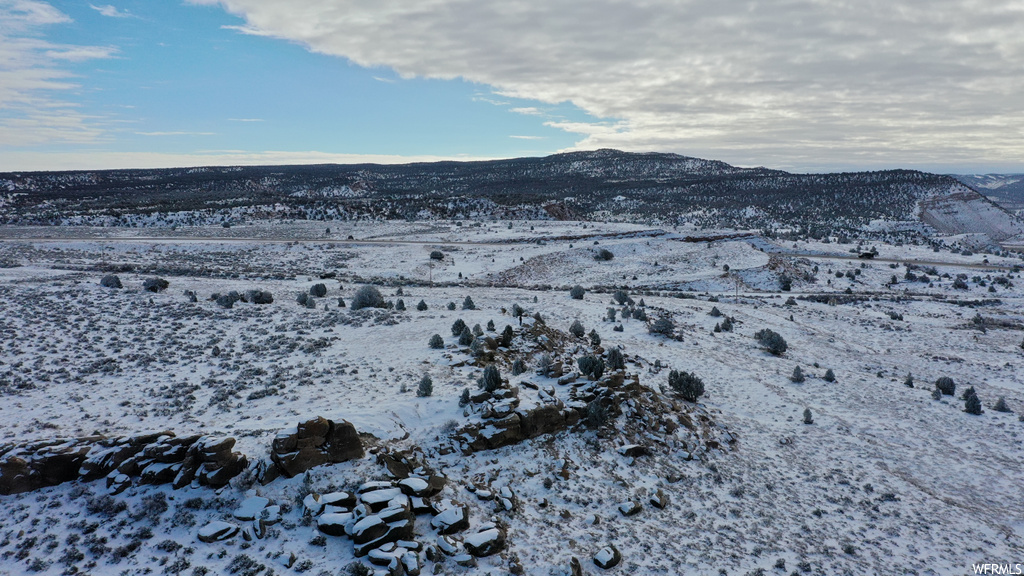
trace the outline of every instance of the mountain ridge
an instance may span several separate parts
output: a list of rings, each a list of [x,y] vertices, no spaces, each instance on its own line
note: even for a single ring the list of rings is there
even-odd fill
[[[455,161],[386,165],[379,164],[203,167],[51,172],[10,172],[0,174],[0,190],[6,190],[0,222],[10,224],[52,224],[157,225],[262,218],[301,218],[319,220],[366,218],[546,218],[611,219],[693,224],[698,226],[767,229],[786,228],[818,233],[863,229],[875,222],[921,222],[943,233],[980,233],[998,241],[1024,233],[1019,219],[955,177],[910,170],[797,174],[762,167],[742,168],[719,161],[658,152],[634,153],[603,149],[532,157],[464,162]]]

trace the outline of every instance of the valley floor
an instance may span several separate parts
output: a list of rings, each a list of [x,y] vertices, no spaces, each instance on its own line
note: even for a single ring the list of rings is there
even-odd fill
[[[849,259],[853,245],[781,242],[742,236],[695,242],[697,231],[653,230],[641,226],[536,222],[486,223],[481,226],[403,223],[332,224],[327,242],[319,225],[164,231],[116,230],[0,229],[0,446],[93,435],[126,436],[151,431],[230,436],[251,462],[267,458],[275,435],[315,416],[350,421],[372,446],[414,451],[449,480],[440,497],[469,506],[471,527],[493,521],[507,528],[507,548],[466,568],[445,557],[423,561],[425,573],[505,573],[518,564],[529,574],[567,574],[574,555],[589,574],[971,574],[975,563],[1024,564],[1024,288],[1019,259],[875,243],[880,260]],[[356,559],[348,539],[321,535],[301,504],[307,494],[355,489],[361,482],[388,477],[370,454],[364,459],[314,468],[307,474],[261,485],[244,473],[222,489],[137,484],[108,500],[105,482],[73,482],[0,498],[0,574],[85,574],[346,574]],[[550,387],[558,401],[571,402],[570,386],[534,372],[542,353],[524,337],[536,313],[568,342],[556,352],[570,360],[594,349],[590,339],[566,335],[574,320],[599,334],[603,349],[622,348],[627,368],[652,395],[691,409],[667,387],[670,370],[692,372],[705,382],[701,411],[736,442],[696,452],[685,436],[646,424],[639,404],[602,430],[582,425],[494,450],[448,453],[453,431],[478,415],[458,402],[464,389],[475,391],[482,369],[449,330],[455,321],[516,331],[512,352],[530,367],[514,377],[506,363],[500,369],[528,404]],[[242,500],[258,494],[282,506],[281,519],[263,539],[201,543],[196,532],[211,521],[229,521]],[[366,283],[406,310],[351,310],[352,297]],[[220,307],[209,296],[253,289],[270,291],[275,302]],[[468,488],[513,489],[515,510],[500,510]],[[753,335],[764,328],[779,333],[789,346],[779,357],[765,352]],[[610,543],[622,553],[619,566],[602,571],[591,558]],[[649,324],[662,316],[673,320],[674,338],[650,333]],[[961,393],[975,388],[984,413],[967,414]],[[327,290],[309,309],[295,300],[320,282]],[[953,378],[956,395],[931,397],[939,377]],[[145,278],[167,278],[170,287],[155,294],[142,289]],[[645,503],[639,515],[623,516],[617,507],[628,500]],[[433,379],[432,396],[416,396],[417,384],[425,373]],[[645,443],[651,454],[627,458],[620,447]],[[671,500],[664,510],[646,504],[659,490]],[[437,534],[419,519],[416,533],[432,544]],[[106,274],[118,274],[124,289],[99,286]],[[643,310],[649,321],[622,317],[622,309]],[[523,325],[510,313],[515,303],[527,311]],[[433,349],[426,343],[441,334],[446,348]],[[574,284],[587,290],[581,300],[569,297]],[[617,289],[627,293],[633,304],[615,302]],[[807,375],[802,383],[790,379],[797,366]],[[594,259],[601,248],[614,254],[611,260]],[[727,316],[734,330],[715,332]],[[1013,412],[992,409],[1001,397]]]

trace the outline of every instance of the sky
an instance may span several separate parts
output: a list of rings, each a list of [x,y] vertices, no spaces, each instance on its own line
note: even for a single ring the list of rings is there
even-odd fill
[[[12,171],[208,165],[381,162],[501,158],[603,148],[666,152],[800,172],[912,168],[945,173],[1024,172],[1024,0],[504,0],[498,3],[475,0],[127,0],[114,3],[28,0],[0,0],[0,170]]]

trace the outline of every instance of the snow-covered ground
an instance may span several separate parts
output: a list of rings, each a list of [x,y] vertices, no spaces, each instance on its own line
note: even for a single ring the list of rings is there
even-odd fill
[[[1020,259],[876,243],[880,260],[841,259],[855,245],[780,242],[773,245],[741,238],[693,243],[639,226],[541,222],[463,223],[332,223],[328,239],[313,225],[170,231],[97,229],[74,237],[65,229],[3,230],[0,252],[0,283],[0,444],[169,430],[179,434],[229,435],[252,462],[266,458],[275,435],[317,415],[351,422],[378,446],[416,450],[449,481],[439,498],[469,505],[470,525],[462,540],[493,520],[507,531],[507,548],[466,568],[445,555],[432,562],[420,551],[425,573],[507,573],[514,564],[531,574],[568,574],[575,555],[589,574],[605,573],[591,559],[609,544],[622,553],[616,574],[968,574],[975,563],[1024,563],[1024,376],[1024,282],[1013,268]],[[300,503],[307,494],[354,489],[363,482],[387,477],[370,453],[362,460],[313,468],[308,474],[260,485],[244,474],[223,489],[138,485],[110,498],[104,482],[76,482],[0,498],[0,574],[241,574],[346,574],[355,558],[350,540],[321,534]],[[688,459],[671,432],[653,428],[638,438],[635,409],[601,431],[583,425],[491,451],[445,453],[453,431],[474,416],[458,400],[482,373],[452,335],[451,324],[513,326],[519,347],[525,333],[511,311],[515,303],[562,333],[576,320],[631,359],[625,371],[668,401],[686,405],[666,388],[670,369],[691,372],[705,381],[704,410],[737,443]],[[240,522],[231,515],[244,499],[256,494],[282,506],[282,518],[262,539],[201,543],[198,530],[214,521]],[[540,354],[518,347],[530,370],[515,377],[503,362],[501,372],[529,406],[549,387],[567,403],[570,387],[534,373]],[[607,321],[615,289],[625,290],[651,321],[666,315],[674,321],[677,339],[651,334],[642,319]],[[405,311],[343,309],[364,282],[375,282],[387,300],[404,302]],[[273,304],[220,307],[208,296],[252,289],[273,292]],[[504,512],[469,490],[476,486],[515,491],[516,507]],[[789,347],[780,357],[766,353],[752,335],[766,327],[782,335]],[[295,296],[322,282],[328,290],[312,309],[298,305]],[[961,391],[973,385],[984,409],[982,415],[965,414]],[[934,381],[943,375],[956,381],[957,394],[933,400]],[[163,293],[142,291],[142,281],[157,274],[170,282]],[[628,458],[617,449],[640,440],[652,454]],[[415,531],[425,544],[434,544],[437,532],[421,519]],[[107,289],[98,283],[106,273],[117,273],[125,288]],[[618,509],[626,501],[642,502],[641,513],[626,517]],[[433,378],[433,395],[416,396],[423,374]],[[577,357],[590,348],[585,337],[562,354]],[[671,502],[662,510],[647,503],[659,489]],[[434,333],[445,338],[444,350],[427,346]],[[572,300],[567,289],[578,284],[588,292]],[[807,377],[799,384],[789,378],[798,365]],[[600,248],[614,253],[611,261],[593,258]],[[1014,413],[992,409],[1002,396]],[[714,332],[726,316],[734,331]],[[792,279],[791,291],[781,292],[781,275]],[[51,231],[68,237],[39,240]],[[468,295],[477,309],[461,309]],[[808,407],[814,424],[802,423]]]

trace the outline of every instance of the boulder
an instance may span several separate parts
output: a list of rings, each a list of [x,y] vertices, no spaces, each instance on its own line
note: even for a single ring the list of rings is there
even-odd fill
[[[114,289],[120,289],[123,287],[121,282],[118,276],[114,275],[107,275],[101,278],[100,284],[102,287]]]
[[[322,495],[319,497],[319,501],[322,505],[339,507],[351,509],[356,505],[356,497],[348,492],[338,491]]]
[[[316,466],[331,463],[338,463],[364,457],[364,449],[355,427],[347,421],[334,422],[321,416],[301,423],[291,431],[280,434],[273,441],[271,459],[286,477],[292,477]]]
[[[169,282],[162,278],[154,277],[145,280],[143,284],[144,290],[156,293],[165,290],[169,286]]]
[[[646,446],[634,444],[622,446],[617,451],[624,456],[634,458],[650,454],[649,450]]]
[[[640,502],[636,501],[628,501],[619,505],[618,509],[623,516],[632,516],[638,514],[642,510],[642,506]]]
[[[347,534],[347,530],[350,526],[354,529],[355,518],[353,513],[349,512],[341,513],[327,513],[320,515],[317,519],[317,528],[325,534],[332,536],[343,536]]]
[[[201,542],[208,543],[223,541],[232,538],[240,531],[237,525],[221,521],[214,521],[201,528],[198,533],[198,538]]]
[[[464,540],[464,544],[468,552],[474,556],[479,557],[489,556],[499,552],[505,548],[506,542],[506,531],[499,527],[493,527],[468,536]]]
[[[407,576],[419,576],[421,572],[421,565],[419,555],[412,551],[407,551],[402,554],[400,560],[402,568]]]
[[[439,534],[444,535],[449,535],[469,528],[469,515],[468,506],[455,506],[443,511],[433,518],[431,522],[432,527],[438,530]]]
[[[561,430],[566,427],[565,417],[557,405],[548,404],[536,408],[527,412],[520,412],[521,424],[521,430],[524,437],[531,438],[546,434],[551,434]]]
[[[444,488],[446,481],[446,477],[435,475],[431,475],[425,479],[420,477],[409,477],[399,482],[399,486],[404,493],[410,496],[425,498],[433,496],[437,494]]]
[[[246,521],[250,521],[258,518],[261,512],[270,505],[270,499],[263,497],[255,496],[246,499],[242,501],[237,509],[232,514],[235,519]]]
[[[670,503],[670,499],[668,495],[664,493],[662,489],[658,489],[656,493],[649,498],[649,501],[651,505],[658,509],[663,509],[667,507]]]
[[[594,564],[603,569],[609,569],[619,564],[621,560],[621,554],[614,545],[609,544],[609,545],[602,548],[593,558]]]

